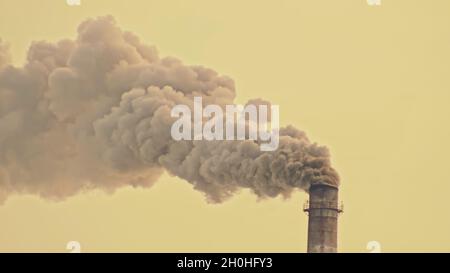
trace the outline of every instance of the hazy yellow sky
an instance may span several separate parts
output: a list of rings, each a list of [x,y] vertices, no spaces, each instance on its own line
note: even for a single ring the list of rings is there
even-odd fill
[[[281,125],[292,124],[306,131],[311,139],[330,148],[334,165],[342,177],[341,198],[345,204],[345,212],[339,220],[339,251],[366,252],[366,243],[375,239],[381,243],[382,251],[450,251],[450,174],[448,170],[450,147],[450,0],[382,0],[381,6],[368,6],[365,0],[279,0],[275,1],[231,0],[141,0],[81,0],[81,6],[68,6],[64,0],[0,0],[0,37],[10,43],[14,64],[22,65],[28,46],[34,40],[56,41],[63,37],[75,38],[77,25],[86,18],[109,14],[113,15],[122,28],[137,33],[144,42],[156,45],[162,55],[173,55],[190,64],[203,64],[235,79],[239,104],[260,96],[280,105]],[[184,181],[164,175],[151,189],[122,189],[111,195],[99,191],[89,192],[57,203],[30,196],[13,196],[0,209],[0,251],[65,251],[66,242],[73,240],[80,241],[83,251],[275,251],[302,252],[306,250],[307,216],[300,210],[307,197],[304,193],[297,193],[288,200],[277,199],[257,202],[256,197],[245,191],[219,206],[207,204],[203,196]]]

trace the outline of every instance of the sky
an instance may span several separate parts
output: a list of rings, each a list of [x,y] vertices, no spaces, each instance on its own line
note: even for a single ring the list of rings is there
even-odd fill
[[[369,241],[379,241],[382,252],[450,252],[450,173],[447,169],[450,131],[450,76],[450,2],[446,0],[382,0],[381,6],[369,6],[365,0],[340,1],[322,0],[239,1],[183,0],[129,0],[81,0],[81,6],[70,6],[63,0],[0,0],[0,38],[9,43],[14,65],[24,64],[27,50],[32,41],[43,40],[55,42],[62,38],[75,38],[77,25],[89,17],[113,15],[120,27],[136,33],[144,43],[156,45],[161,55],[176,56],[188,64],[202,64],[234,79],[237,93],[236,103],[244,103],[250,98],[260,97],[280,106],[280,125],[291,124],[305,131],[312,140],[330,148],[333,164],[341,176],[340,198],[344,203],[344,211],[339,220],[339,251],[344,252],[367,252],[366,246]],[[243,191],[222,204],[208,204],[203,196],[183,180],[165,174],[149,189],[122,188],[112,193],[90,191],[57,202],[30,195],[14,195],[0,207],[0,251],[67,252],[66,245],[68,241],[79,241],[83,252],[107,251],[184,252],[306,252],[307,217],[301,209],[308,196],[299,191],[288,199],[278,198],[260,201],[250,192]]]

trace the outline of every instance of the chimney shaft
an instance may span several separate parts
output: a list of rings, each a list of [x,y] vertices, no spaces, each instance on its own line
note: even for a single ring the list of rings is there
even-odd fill
[[[338,205],[338,188],[334,186],[326,184],[314,184],[309,188],[310,201],[304,206],[304,211],[308,213],[309,217],[308,226],[308,240],[307,253],[337,253],[337,232],[338,214],[343,211]]]

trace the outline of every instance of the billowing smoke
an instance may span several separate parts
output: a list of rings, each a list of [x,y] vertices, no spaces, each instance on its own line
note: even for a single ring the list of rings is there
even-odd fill
[[[329,153],[327,149],[310,142],[304,133],[292,127],[280,129],[279,149],[272,152],[261,152],[258,144],[253,141],[175,141],[171,138],[170,129],[174,119],[170,114],[171,108],[178,104],[192,105],[194,96],[202,96],[204,104],[234,104],[235,90],[233,80],[203,66],[189,66],[172,57],[160,57],[155,47],[144,44],[132,33],[120,30],[111,16],[87,20],[79,25],[77,40],[63,39],[56,43],[41,41],[32,43],[28,51],[26,62],[23,67],[11,66],[7,45],[0,41],[0,201],[4,201],[10,194],[36,194],[45,198],[60,199],[81,191],[98,188],[110,191],[125,185],[148,187],[152,185],[164,171],[188,181],[195,189],[204,193],[210,202],[221,202],[243,188],[248,188],[260,197],[288,196],[295,189],[308,190],[311,183],[322,182],[339,185],[338,175],[330,165]]]

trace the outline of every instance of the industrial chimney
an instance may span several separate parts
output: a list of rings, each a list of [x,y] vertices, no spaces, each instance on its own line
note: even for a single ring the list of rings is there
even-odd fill
[[[304,211],[309,215],[308,228],[308,240],[307,253],[337,253],[337,231],[338,215],[343,211],[341,206],[338,205],[338,190],[337,186],[321,183],[310,185],[309,193],[310,199],[304,206]]]

